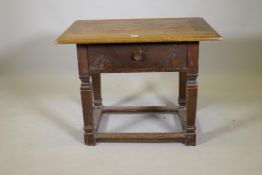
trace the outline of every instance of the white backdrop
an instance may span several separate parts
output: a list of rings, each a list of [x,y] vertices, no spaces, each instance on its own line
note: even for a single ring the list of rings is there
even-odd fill
[[[183,174],[244,175],[248,174],[261,175],[262,140],[261,136],[262,92],[262,53],[262,0],[128,0],[0,0],[0,144],[0,174],[45,174],[93,174],[98,175],[109,174],[150,174],[154,175],[167,174]],[[200,47],[199,93],[197,119],[196,123],[197,131],[197,147],[185,147],[180,144],[100,144],[95,148],[83,146],[83,124],[79,89],[80,83],[78,76],[75,45],[55,45],[54,40],[76,19],[143,18],[167,18],[171,17],[204,17],[225,39],[218,42],[201,42]],[[102,76],[102,81],[104,104],[166,105],[176,103],[177,93],[177,73],[150,73],[148,74],[108,74]],[[152,129],[156,126],[162,128],[172,129],[172,120],[165,120],[165,116],[156,116],[158,120],[151,116],[145,116],[138,119],[134,117],[130,119],[123,117],[107,120],[109,127],[117,129],[138,129]]]

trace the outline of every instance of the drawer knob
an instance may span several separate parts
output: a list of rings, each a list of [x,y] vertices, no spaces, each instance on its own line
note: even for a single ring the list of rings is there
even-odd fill
[[[143,52],[140,48],[140,50],[133,51],[133,55],[132,56],[133,60],[138,61],[142,60],[143,56]]]

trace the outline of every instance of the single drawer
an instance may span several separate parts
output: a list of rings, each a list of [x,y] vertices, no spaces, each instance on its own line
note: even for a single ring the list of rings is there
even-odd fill
[[[90,73],[100,73],[134,72],[150,72],[154,71],[157,72],[161,72],[178,71],[186,68],[187,52],[187,44],[183,43],[150,43],[148,44],[116,44],[88,45],[88,53],[89,69]]]

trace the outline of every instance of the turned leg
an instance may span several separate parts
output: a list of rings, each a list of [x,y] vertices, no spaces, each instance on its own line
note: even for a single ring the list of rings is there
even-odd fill
[[[82,108],[83,112],[84,128],[84,136],[85,144],[90,145],[95,145],[95,135],[93,109],[93,90],[92,85],[90,81],[90,76],[88,73],[88,69],[87,50],[87,46],[85,45],[77,45],[78,62],[79,72],[79,77],[81,81],[81,89],[80,87],[81,92]]]
[[[181,106],[185,106],[186,104],[186,72],[179,72],[179,91],[178,104]]]
[[[198,87],[196,79],[197,79],[198,73],[198,52],[199,46],[198,42],[196,42],[188,45],[188,66],[186,74],[186,110],[187,116],[186,141],[186,145],[190,145],[192,146],[196,145],[195,123],[197,106],[197,99]]]
[[[197,104],[197,94],[198,88],[196,80],[197,74],[188,74],[187,77],[186,89],[187,99],[186,103],[187,117],[187,127],[186,132],[187,130],[186,143],[188,145],[195,145],[196,140],[195,127],[195,123]]]
[[[85,131],[84,135],[85,143],[88,145],[95,145],[95,134],[94,125],[93,106],[93,91],[92,84],[91,84],[89,76],[81,76],[80,78],[82,82],[81,85],[81,96],[83,112],[84,126],[84,131]]]
[[[101,74],[99,73],[95,74],[92,74],[92,82],[94,94],[94,107],[96,108],[100,108],[100,109],[102,108],[102,104],[101,89]]]

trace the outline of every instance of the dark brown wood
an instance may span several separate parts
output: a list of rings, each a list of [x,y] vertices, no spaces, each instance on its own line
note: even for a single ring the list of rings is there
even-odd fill
[[[77,50],[78,66],[79,74],[80,79],[81,77],[82,76],[88,75],[88,60],[87,49],[87,45],[78,44],[77,46],[76,44]]]
[[[174,106],[104,106],[103,109],[103,113],[139,113],[154,112],[158,112],[163,113],[161,112],[170,113],[177,113],[178,111],[178,107]]]
[[[182,72],[184,71],[180,72],[179,73],[179,93],[178,102],[180,106],[185,106],[186,104],[186,79],[187,75],[186,77],[186,72]]]
[[[206,40],[220,40],[221,36],[214,31],[202,18],[180,18],[176,19],[141,19],[119,20],[91,20],[77,21],[63,34],[57,40],[58,43],[70,43],[77,44],[77,52],[79,73],[79,77],[81,81],[81,94],[84,125],[84,137],[86,145],[95,145],[97,141],[112,142],[181,142],[187,145],[196,145],[195,121],[196,117],[198,84],[196,80],[198,75],[198,67],[199,41]],[[179,106],[103,106],[101,92],[101,73],[164,72],[179,72],[179,95],[178,100]],[[178,114],[184,132],[168,133],[98,133],[99,126],[103,113],[143,113],[146,112],[171,113]]]
[[[91,73],[96,73],[100,72],[105,73],[128,72],[150,72],[155,71],[159,72],[164,71],[176,71],[185,70],[186,66],[187,50],[187,43],[151,43],[147,44],[117,44],[105,45],[101,44],[97,45],[88,45],[89,64],[89,68]]]
[[[95,128],[93,118],[93,103],[92,88],[91,84],[89,80],[89,77],[81,77],[82,84],[81,85],[81,95],[83,112],[84,122],[85,138],[85,142],[89,145],[95,145],[95,140],[94,136],[95,132]]]
[[[102,108],[102,104],[101,89],[101,74],[99,73],[95,73],[97,74],[92,74],[92,80],[94,95],[94,107],[97,108]]]
[[[81,81],[81,88],[80,86],[81,93],[82,107],[83,111],[84,129],[85,133],[84,134],[85,138],[85,143],[89,145],[95,145],[95,130],[93,116],[93,96],[92,85],[90,81],[90,76],[88,73],[88,66],[87,47],[84,45],[77,45],[77,51],[79,70],[79,77]]]
[[[96,140],[100,142],[180,142],[184,143],[185,141],[185,135],[182,133],[98,133],[96,137]]]
[[[196,79],[198,75],[198,67],[199,43],[197,42],[193,42],[188,45],[188,63],[186,75],[187,75],[186,88],[186,96],[187,100],[186,100],[187,120],[187,130],[186,145],[195,145],[196,143],[195,124],[196,113],[197,105],[197,97],[198,87]]]

